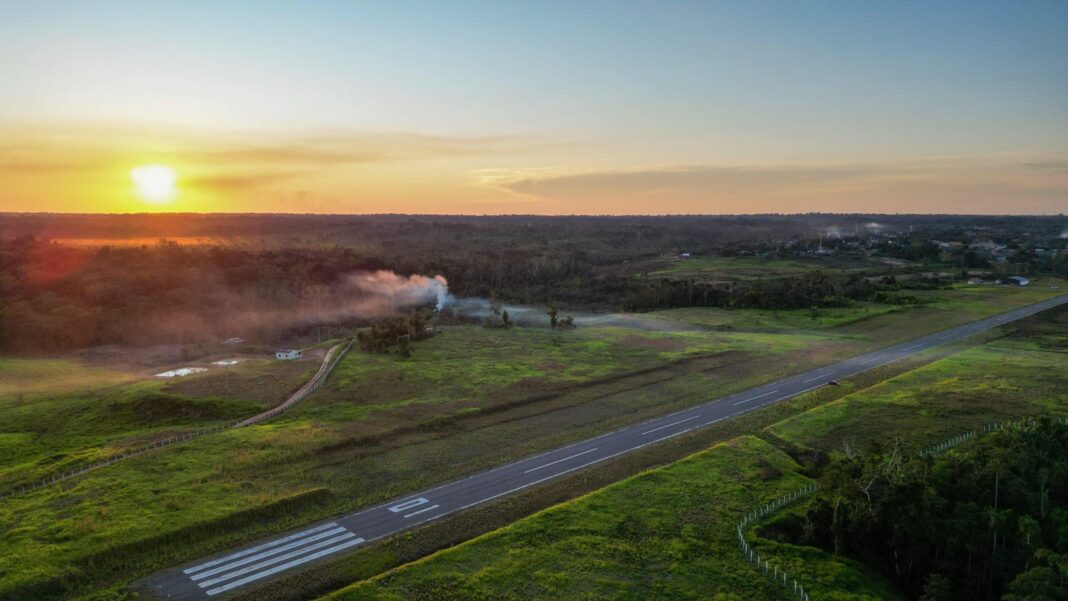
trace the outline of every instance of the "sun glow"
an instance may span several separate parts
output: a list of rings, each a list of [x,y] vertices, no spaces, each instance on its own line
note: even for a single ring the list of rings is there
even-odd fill
[[[170,202],[175,196],[177,191],[176,186],[177,177],[173,169],[165,165],[142,165],[134,168],[130,171],[130,177],[133,182],[136,194],[147,202],[158,204]]]

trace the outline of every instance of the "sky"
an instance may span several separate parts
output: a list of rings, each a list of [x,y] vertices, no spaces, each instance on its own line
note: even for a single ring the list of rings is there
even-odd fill
[[[1068,213],[1068,2],[785,2],[523,2],[341,2],[145,2],[36,0],[0,3],[0,210],[76,212],[210,211],[215,212],[524,214],[685,214],[838,212],[1035,214]],[[174,179],[144,181],[145,166],[161,166]]]

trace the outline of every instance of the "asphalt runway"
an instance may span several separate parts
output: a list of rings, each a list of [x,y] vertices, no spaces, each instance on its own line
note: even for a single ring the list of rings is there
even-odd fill
[[[1068,302],[1066,295],[855,357],[604,434],[526,458],[362,510],[155,574],[147,580],[147,588],[160,599],[187,601],[221,598],[263,583],[279,574],[297,571],[317,561],[336,558],[378,540],[477,505],[481,505],[642,448],[813,390],[835,380],[847,377],[959,339],[973,335]]]

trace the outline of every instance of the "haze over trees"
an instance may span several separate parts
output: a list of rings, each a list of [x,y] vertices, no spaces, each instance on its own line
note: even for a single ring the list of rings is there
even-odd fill
[[[695,306],[776,309],[844,306],[859,300],[906,305],[914,299],[903,289],[941,285],[937,279],[911,277],[924,270],[963,279],[971,268],[992,273],[1068,273],[1063,218],[1011,217],[791,216],[560,218],[532,217],[355,217],[228,215],[117,216],[9,215],[0,218],[0,345],[4,351],[47,352],[103,344],[187,343],[236,336],[278,337],[323,325],[360,326],[382,313],[349,306],[363,294],[347,281],[352,273],[388,269],[403,275],[444,275],[454,295],[487,298],[494,294],[503,303],[600,311],[634,311]],[[770,265],[786,260],[788,268],[752,277],[743,275],[708,276],[686,272],[685,266],[713,259]]]

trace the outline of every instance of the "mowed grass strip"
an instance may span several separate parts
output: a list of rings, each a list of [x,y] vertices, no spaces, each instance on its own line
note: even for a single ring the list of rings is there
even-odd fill
[[[330,601],[390,601],[410,599],[635,599],[780,599],[782,587],[755,573],[739,552],[733,530],[736,517],[764,500],[792,491],[808,482],[791,456],[757,437],[743,436],[665,467],[637,475],[576,500],[551,508],[494,532],[325,597]],[[884,589],[876,588],[861,582],[854,600],[883,598]],[[848,578],[849,570],[835,572]]]
[[[918,444],[941,439],[992,422],[1030,415],[1054,415],[1068,412],[1068,355],[1007,347],[999,340],[945,359],[785,420],[768,428],[771,434],[793,443],[826,450],[839,451],[846,445],[858,446],[874,441],[886,442],[896,436],[906,437]]]

